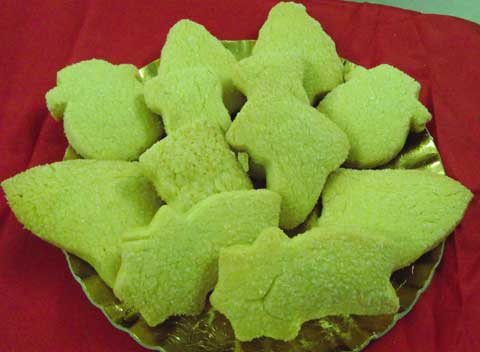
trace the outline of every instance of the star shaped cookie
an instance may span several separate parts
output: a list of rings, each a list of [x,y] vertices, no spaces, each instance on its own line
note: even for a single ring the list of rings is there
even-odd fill
[[[237,340],[248,341],[261,336],[266,336],[281,340],[290,340],[296,337],[303,323],[307,321],[331,315],[345,315],[350,314],[375,315],[395,313],[399,307],[399,301],[389,279],[393,269],[393,263],[389,252],[384,250],[384,243],[366,238],[335,234],[334,236],[317,228],[290,239],[278,228],[265,229],[253,245],[237,245],[221,250],[219,261],[219,280],[210,298],[213,307],[225,315],[231,321]]]
[[[122,263],[114,289],[115,294],[126,303],[132,305],[141,312],[147,323],[152,326],[159,324],[172,315],[197,315],[203,309],[207,293],[212,290],[217,280],[217,270],[218,254],[220,249],[235,244],[245,244],[252,243],[264,228],[278,225],[280,201],[280,197],[273,192],[266,190],[231,191],[214,195],[200,202],[185,214],[178,213],[169,206],[162,206],[149,226],[133,230],[125,235],[122,250]]]

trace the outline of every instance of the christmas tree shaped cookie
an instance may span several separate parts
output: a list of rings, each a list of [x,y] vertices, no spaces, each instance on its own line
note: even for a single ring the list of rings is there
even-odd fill
[[[331,38],[325,32],[319,22],[308,15],[303,5],[290,2],[281,2],[272,8],[265,23],[261,27],[257,41],[253,51],[253,55],[269,53],[277,53],[281,55],[288,53],[300,56],[303,60],[305,65],[304,80],[304,87],[311,102],[343,82],[343,64],[336,51],[335,44]]]
[[[243,97],[234,86],[232,82],[232,77],[233,71],[237,62],[233,54],[226,49],[219,40],[212,35],[205,27],[189,20],[181,20],[174,25],[169,31],[166,42],[161,53],[161,58],[158,75],[163,76],[173,71],[199,67],[205,68],[215,72],[223,87],[223,96],[225,104],[230,112],[238,111],[244,101]]]

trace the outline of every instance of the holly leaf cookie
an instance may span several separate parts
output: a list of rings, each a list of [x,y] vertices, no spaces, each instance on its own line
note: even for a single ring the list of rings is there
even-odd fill
[[[127,230],[148,224],[161,204],[150,182],[143,176],[138,164],[124,161],[101,161],[80,159],[54,163],[32,168],[5,181],[1,184],[9,204],[19,221],[29,230],[42,239],[79,257],[91,264],[106,283],[112,287],[120,264],[120,245],[121,235]]]
[[[340,169],[329,177],[322,194],[322,212],[317,225],[326,231],[331,228],[361,234],[375,241],[378,237],[389,241],[395,252],[395,269],[401,268],[413,262],[424,253],[435,247],[453,231],[460,221],[472,197],[472,193],[458,182],[446,176],[434,174],[428,171],[412,170],[358,170]]]

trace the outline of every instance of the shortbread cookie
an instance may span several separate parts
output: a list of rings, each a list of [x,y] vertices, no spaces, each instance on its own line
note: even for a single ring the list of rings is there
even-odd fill
[[[144,226],[148,224],[161,204],[152,185],[142,174],[138,164],[124,161],[71,160],[44,165],[30,169],[7,180],[2,183],[9,204],[19,221],[29,230],[42,239],[83,259],[92,265],[101,277],[109,286],[113,286],[120,263],[120,236],[126,231],[139,226]]]
[[[351,146],[349,156],[347,161],[349,165],[359,168],[370,168],[385,164],[396,156],[402,149],[410,130],[417,132],[422,131],[431,117],[430,113],[418,100],[420,86],[418,82],[399,70],[389,65],[381,65],[369,70],[358,67],[349,73],[350,79],[330,92],[319,104],[318,109],[339,126],[348,136]]]
[[[122,254],[122,263],[114,291],[121,300],[137,308],[150,326],[157,325],[172,315],[198,315],[203,309],[207,293],[212,290],[217,280],[217,268],[219,249],[235,244],[251,244],[265,228],[278,225],[280,202],[280,196],[267,190],[242,191],[226,192],[209,197],[196,205],[186,214],[177,213],[168,205],[161,208],[149,226],[131,231],[125,235]]]
[[[462,185],[449,177],[435,174],[428,171],[410,170],[356,170],[340,169],[329,177],[322,194],[322,212],[317,224],[321,228],[344,229],[352,233],[360,232],[373,240],[380,237],[390,241],[396,252],[395,261],[395,268],[401,268],[411,263],[423,254],[436,246],[453,231],[462,218],[468,204],[472,197],[472,193]]]
[[[179,211],[185,211],[201,200],[213,194],[229,191],[252,189],[252,183],[238,161],[235,155],[230,149],[220,128],[214,123],[203,121],[197,121],[181,128],[155,144],[140,157],[140,163],[146,174],[152,181],[160,197],[169,205]]]
[[[265,169],[267,189],[273,190],[282,196],[282,207],[280,223],[283,228],[290,229],[295,227],[304,221],[315,205],[328,175],[342,164],[348,154],[349,145],[345,134],[333,123],[315,109],[291,96],[277,98],[257,99],[247,102],[232,124],[226,135],[228,143],[239,151],[246,151],[255,163],[262,165]]]
[[[134,160],[149,147],[158,140],[163,132],[159,119],[150,112],[145,104],[143,94],[143,85],[139,79],[137,67],[130,65],[113,65],[105,61],[94,59],[73,64],[59,71],[57,75],[57,86],[47,93],[46,98],[48,109],[54,118],[59,119],[63,117],[65,134],[70,144],[83,158],[107,160]]]
[[[390,314],[398,311],[399,301],[389,279],[393,269],[392,261],[382,242],[360,237],[332,235],[314,229],[291,239],[277,228],[271,228],[264,231],[253,245],[239,245],[221,249],[219,261],[219,276],[217,285],[210,299],[214,308],[225,314],[232,324],[236,338],[242,341],[248,341],[261,336],[266,336],[281,340],[290,340],[295,338],[304,322],[332,315],[347,315],[351,314],[368,315]]]

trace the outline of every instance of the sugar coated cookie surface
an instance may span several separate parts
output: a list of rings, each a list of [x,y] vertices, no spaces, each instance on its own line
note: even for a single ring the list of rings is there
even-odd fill
[[[163,132],[158,118],[149,111],[145,104],[143,96],[143,85],[139,79],[137,67],[130,65],[114,65],[102,60],[93,59],[74,64],[59,71],[57,77],[57,86],[47,93],[46,98],[48,108],[53,117],[59,119],[63,117],[66,137],[75,150],[85,158],[108,160],[134,160],[157,140]]]
[[[227,191],[251,189],[252,185],[250,180],[226,142],[223,133],[217,125],[204,121],[196,121],[178,130],[155,144],[140,157],[140,163],[146,174],[153,182],[160,197],[168,204],[179,211],[185,211],[201,200],[213,194]]]
[[[138,309],[149,325],[153,326],[159,324],[172,315],[190,315],[199,314],[203,309],[207,293],[213,288],[217,280],[218,253],[221,248],[235,244],[245,244],[252,243],[264,229],[278,224],[279,219],[280,197],[276,194],[267,190],[231,191],[214,195],[202,201],[185,214],[177,213],[168,205],[161,208],[149,226],[131,231],[125,235],[122,253],[122,262],[114,290],[119,298]]]
[[[253,245],[238,245],[222,249],[220,253],[218,281],[210,300],[214,308],[225,314],[232,324],[236,338],[242,341],[248,341],[261,336],[266,336],[282,340],[290,340],[295,338],[304,322],[332,315],[347,315],[352,314],[375,315],[396,313],[399,307],[399,301],[389,279],[393,268],[391,257],[383,249],[385,243],[360,237],[342,236],[332,236],[317,229],[311,230],[290,240],[279,228],[265,229]]]
[[[233,77],[234,84],[250,99],[256,96],[266,97],[271,96],[293,95],[303,102],[309,104],[309,100],[303,86],[304,64],[300,57],[286,53],[268,53],[262,54],[254,55],[240,61],[237,69]]]
[[[351,146],[348,162],[351,166],[362,168],[375,167],[386,163],[395,157],[402,149],[410,130],[420,132],[425,128],[425,124],[431,119],[430,113],[418,100],[420,85],[413,79],[399,70],[389,65],[381,65],[369,70],[357,68],[349,74],[351,78],[345,83],[337,87],[320,102],[318,109],[339,126],[348,136]]]
[[[241,105],[244,101],[243,97],[234,86],[232,82],[232,77],[233,71],[237,62],[233,54],[226,49],[219,40],[212,35],[205,27],[189,20],[181,20],[174,25],[169,31],[166,42],[161,53],[161,59],[158,73],[160,77],[172,71],[187,69],[195,67],[201,67],[209,69],[216,73],[222,84],[224,102],[230,112],[238,111]]]
[[[286,96],[278,98],[258,99],[247,102],[232,124],[226,135],[227,141],[237,150],[247,152],[254,162],[265,167],[267,188],[276,192],[282,196],[282,207],[280,223],[283,228],[289,229],[298,225],[304,221],[316,203],[328,174],[340,166],[347,156],[349,145],[345,134],[333,123],[315,109],[293,97]]]
[[[426,171],[412,170],[354,170],[340,169],[329,177],[322,194],[323,209],[317,225],[321,228],[355,229],[354,233],[361,232],[366,236],[374,238],[381,237],[391,241],[396,250],[395,268],[400,268],[413,262],[424,253],[438,245],[445,237],[451,233],[460,221],[472,196],[471,192],[455,180]]]
[[[157,114],[161,115],[167,134],[174,132],[181,127],[198,120],[206,120],[217,123],[225,132],[231,124],[230,116],[223,103],[222,90],[221,83],[215,73],[208,69],[200,68],[189,69],[174,71],[156,77],[146,82],[145,87],[145,100],[148,107]]]
[[[138,226],[143,226],[149,223],[160,205],[160,201],[156,196],[153,187],[142,174],[137,163],[117,161],[72,160],[32,168],[7,180],[2,183],[9,205],[21,223],[36,235],[46,241],[82,258],[93,266],[101,277],[109,286],[113,285],[120,263],[120,237],[125,231]]]
[[[290,2],[281,2],[272,8],[266,21],[261,28],[252,54],[256,55],[262,53],[276,53],[280,54],[289,53],[300,56],[303,60],[305,65],[304,84],[308,97],[312,102],[319,96],[331,90],[343,82],[343,64],[336,51],[335,44],[317,21],[308,15],[303,5]]]

